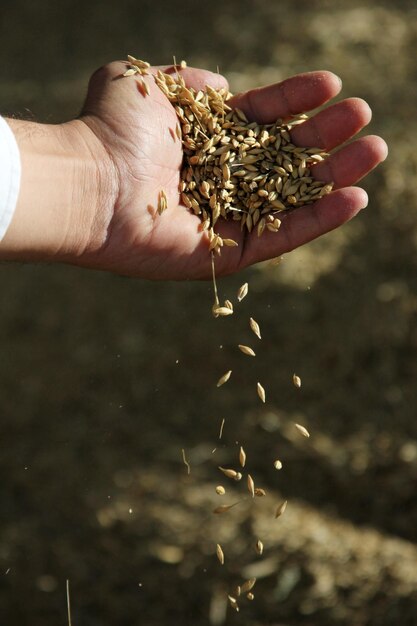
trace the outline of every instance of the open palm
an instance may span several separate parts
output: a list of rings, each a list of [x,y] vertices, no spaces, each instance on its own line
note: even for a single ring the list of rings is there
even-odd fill
[[[102,142],[114,165],[118,182],[117,200],[111,209],[104,245],[85,259],[85,264],[119,273],[153,279],[194,279],[210,277],[210,257],[207,244],[207,235],[199,231],[200,220],[179,203],[178,183],[182,159],[182,146],[175,133],[177,121],[174,109],[150,76],[143,77],[149,88],[149,96],[140,85],[140,79],[135,76],[120,78],[126,68],[126,63],[114,62],[100,69],[93,75],[81,118]],[[282,225],[278,233],[265,232],[259,239],[255,232],[242,234],[238,223],[220,220],[216,229],[222,236],[234,238],[240,245],[236,248],[223,249],[222,256],[215,260],[218,275],[232,273],[246,266],[287,252],[335,228],[353,217],[367,202],[366,194],[361,188],[351,187],[386,157],[386,144],[378,137],[368,135],[349,144],[312,169],[313,175],[320,180],[335,183],[333,192],[312,205],[282,214]],[[339,79],[330,72],[321,71],[298,75],[280,83],[234,96],[231,104],[242,109],[248,117],[262,123],[273,123],[277,119],[319,107],[339,93],[341,86]],[[329,106],[292,131],[292,141],[298,145],[319,147],[328,150],[338,147],[364,127],[372,117],[368,104],[357,98],[351,98]],[[188,86],[198,90],[209,84],[216,89],[228,85],[223,77],[204,70],[186,68],[179,70]],[[163,189],[168,197],[168,209],[160,216],[156,210],[159,192]],[[161,68],[169,73],[177,71],[172,68]]]

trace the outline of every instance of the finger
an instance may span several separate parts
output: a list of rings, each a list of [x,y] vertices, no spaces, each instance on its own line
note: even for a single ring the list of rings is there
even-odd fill
[[[326,182],[334,182],[334,189],[350,186],[354,184],[362,178],[387,157],[388,151],[387,145],[383,139],[377,136],[367,136],[361,138],[346,146],[311,168],[311,172],[314,178]]]
[[[181,68],[178,66],[170,65],[172,66],[163,66],[155,68],[157,70],[159,69],[165,73],[170,74],[177,74],[183,77],[187,87],[193,88],[197,91],[201,90],[204,91],[205,87],[208,85],[215,89],[219,89],[223,88],[228,89],[228,83],[225,77],[218,73],[216,73],[202,69],[189,67]]]
[[[303,123],[295,126],[291,132],[291,140],[298,146],[311,146],[318,147],[325,150],[330,150],[351,138],[369,123],[372,116],[372,112],[368,104],[363,100],[359,98],[349,98],[326,108]]]
[[[368,196],[362,188],[350,187],[333,192],[322,198],[312,205],[306,206],[290,212],[284,212],[279,216],[282,222],[279,230],[276,234],[266,231],[259,238],[254,230],[246,241],[241,263],[243,267],[278,256],[288,252],[338,227],[351,219],[363,208],[367,206]]]
[[[233,97],[229,103],[232,107],[240,108],[250,120],[255,120],[262,124],[274,123],[279,118],[286,118],[292,115],[311,110],[323,104],[338,94],[341,89],[341,81],[334,73],[327,71],[315,71],[297,75],[278,83],[260,88],[251,90]]]

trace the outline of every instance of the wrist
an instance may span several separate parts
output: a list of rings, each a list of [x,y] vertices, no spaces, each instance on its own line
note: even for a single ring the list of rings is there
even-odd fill
[[[17,120],[8,120],[19,146],[22,168],[21,185],[15,213],[9,228],[0,245],[0,260],[59,260],[76,263],[84,254],[98,249],[105,241],[108,226],[112,216],[117,193],[116,177],[111,160],[102,143],[80,119],[59,125],[47,125]]]

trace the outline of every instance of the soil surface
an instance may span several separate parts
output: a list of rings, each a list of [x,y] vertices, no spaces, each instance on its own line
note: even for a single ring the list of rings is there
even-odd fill
[[[265,264],[219,282],[221,294],[235,301],[238,287],[247,280],[250,293],[231,318],[215,320],[211,317],[212,289],[209,283],[151,283],[61,266],[1,265],[0,270],[0,437],[1,505],[0,528],[0,623],[9,626],[54,626],[67,624],[65,580],[69,579],[73,626],[221,626],[226,623],[253,626],[414,626],[417,622],[417,269],[417,155],[416,94],[417,13],[414,2],[245,0],[199,2],[184,0],[98,2],[13,0],[0,8],[0,111],[46,122],[66,121],[79,112],[89,76],[97,66],[130,53],[158,64],[185,57],[190,65],[219,69],[229,78],[232,91],[272,82],[301,71],[330,68],[344,79],[343,97],[356,95],[369,100],[375,114],[369,132],[383,135],[390,147],[389,160],[363,184],[371,197],[369,207],[349,225],[291,254],[275,267]],[[241,500],[246,485],[219,478],[218,465],[236,466],[238,442],[246,447],[248,470],[268,493],[266,498],[247,498],[224,515],[212,515],[215,505]],[[257,577],[254,600],[241,599],[239,614],[228,608],[225,598],[244,577]],[[260,343],[247,327],[250,315],[260,322],[263,338]],[[256,346],[257,359],[247,358],[236,349],[238,342]],[[226,386],[216,390],[215,382],[229,368],[234,372]],[[275,521],[274,508],[284,498],[289,500],[285,514]],[[255,394],[258,379],[268,391],[265,406]],[[215,558],[216,543],[221,543],[226,556],[223,568]],[[295,421],[308,428],[312,436],[305,440],[294,428]],[[259,536],[266,546],[260,558],[253,545]],[[180,456],[183,448],[192,468],[189,476]],[[294,371],[303,379],[299,390],[291,383]],[[222,498],[214,493],[220,482],[229,492]],[[221,418],[225,418],[223,439],[217,441]],[[279,472],[272,465],[277,457],[284,465]]]

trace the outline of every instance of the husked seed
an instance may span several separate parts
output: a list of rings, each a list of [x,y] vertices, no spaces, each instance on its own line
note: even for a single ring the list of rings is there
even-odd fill
[[[295,423],[295,426],[297,429],[304,437],[309,438],[310,436],[310,435],[307,429],[303,426],[299,424]]]
[[[264,489],[260,488],[255,488],[255,490],[254,492],[256,497],[262,497],[266,495],[266,491]]]
[[[224,475],[229,478],[235,479],[238,474],[235,470],[227,468],[224,468],[220,466],[219,465],[218,469],[223,472]]]
[[[234,240],[232,239],[227,238],[222,240],[225,246],[232,247],[238,247],[239,244]]]
[[[248,292],[248,283],[244,283],[239,289],[238,291],[237,298],[240,303],[246,296]]]
[[[250,323],[250,327],[256,336],[260,339],[261,339],[261,336],[259,324],[252,318],[250,318],[249,323]]]
[[[216,549],[216,554],[219,561],[223,566],[224,563],[224,554],[221,546],[219,545],[221,544],[217,544]]]
[[[213,310],[213,313],[215,317],[220,316],[228,316],[232,314],[233,314],[233,310],[227,307],[216,306]]]
[[[235,477],[234,478],[235,481],[240,481],[242,478],[242,474],[239,472],[237,472]]]
[[[224,487],[220,485],[218,485],[215,490],[218,495],[225,495],[226,492]]]
[[[293,376],[293,384],[298,388],[302,387],[301,386],[301,378],[299,376],[294,373]]]
[[[245,466],[246,460],[246,454],[242,446],[241,445],[239,452],[239,461],[242,468]]]
[[[233,305],[231,301],[229,300],[225,300],[225,303],[224,303],[226,307],[233,311]]]
[[[275,513],[275,517],[276,519],[282,515],[285,511],[287,506],[287,500],[285,500],[278,506]]]
[[[239,344],[238,347],[243,354],[251,356],[256,356],[256,355],[252,348],[249,347],[244,345]]]
[[[124,72],[123,76],[126,77],[131,76],[137,73],[137,69],[136,69],[131,68]]]
[[[254,482],[250,474],[248,474],[247,479],[247,484],[248,490],[252,497],[254,498],[255,496],[255,487]]]
[[[255,549],[258,554],[261,555],[263,554],[264,545],[263,545],[262,541],[258,539],[255,545]]]
[[[259,397],[264,404],[266,400],[266,395],[265,390],[262,385],[258,382],[257,385],[257,392]]]
[[[282,469],[282,462],[280,460],[276,460],[275,459],[274,464],[275,469],[279,470]]]
[[[213,511],[214,514],[222,514],[229,511],[232,508],[236,506],[240,502],[237,502],[231,505],[221,505],[215,508]]]
[[[219,379],[217,383],[217,387],[219,387],[226,383],[230,378],[232,373],[232,370],[229,370]]]

